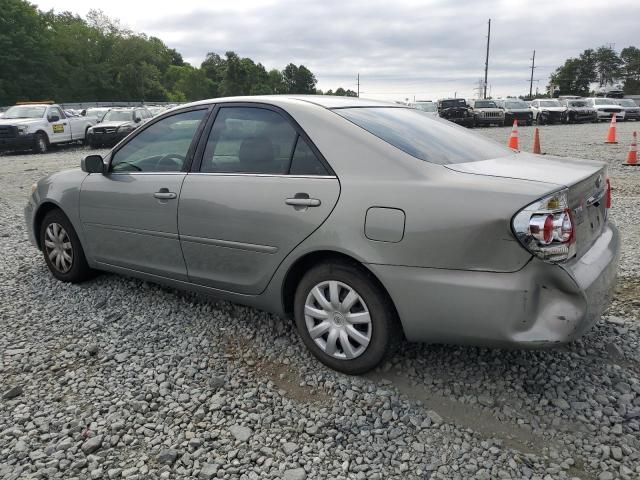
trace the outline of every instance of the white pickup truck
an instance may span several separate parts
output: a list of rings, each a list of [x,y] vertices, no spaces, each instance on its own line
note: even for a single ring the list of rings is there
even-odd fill
[[[10,107],[0,119],[0,151],[17,150],[31,150],[37,153],[45,153],[52,144],[63,144],[81,141],[85,141],[88,129],[97,123],[97,119],[93,117],[67,117],[60,106],[53,104],[24,104]]]

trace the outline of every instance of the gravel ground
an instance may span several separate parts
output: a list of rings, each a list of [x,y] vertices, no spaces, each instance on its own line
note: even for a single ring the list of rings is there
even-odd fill
[[[577,126],[542,127],[543,152],[608,160],[615,190],[613,216],[624,236],[620,286],[607,315],[581,340],[556,350],[513,351],[451,346],[404,345],[400,352],[378,371],[363,377],[348,377],[328,370],[308,355],[289,321],[248,308],[208,299],[132,279],[105,274],[83,285],[68,285],[52,280],[38,251],[28,243],[21,212],[31,183],[46,173],[77,164],[84,148],[59,149],[45,155],[0,155],[0,354],[0,479],[56,478],[201,479],[541,479],[640,479],[640,342],[638,262],[638,215],[634,210],[640,195],[640,169],[621,168],[627,145],[603,146],[606,124]],[[509,128],[492,128],[477,131],[506,143]],[[619,139],[627,138],[634,124],[618,124]],[[532,128],[519,129],[524,148],[529,146]]]

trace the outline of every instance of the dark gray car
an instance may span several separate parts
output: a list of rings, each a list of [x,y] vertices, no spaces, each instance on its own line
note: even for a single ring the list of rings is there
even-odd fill
[[[207,100],[176,108],[149,121],[118,144],[104,159],[95,155],[83,158],[81,168],[52,174],[36,183],[25,212],[31,241],[40,248],[53,275],[64,282],[86,281],[96,270],[107,270],[208,294],[294,318],[304,343],[324,364],[347,373],[363,373],[378,364],[404,335],[410,341],[522,346],[556,345],[579,337],[601,315],[614,281],[619,251],[618,230],[607,221],[610,190],[604,163],[518,153],[455,125],[401,105],[339,97],[311,96],[269,96]]]

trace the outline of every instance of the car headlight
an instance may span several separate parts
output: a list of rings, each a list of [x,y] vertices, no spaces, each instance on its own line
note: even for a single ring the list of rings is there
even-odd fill
[[[34,194],[38,187],[37,181],[36,183],[31,184],[31,194]]]
[[[21,125],[17,127],[18,134],[21,135],[25,135],[29,133],[29,126],[27,125]]]
[[[122,133],[129,132],[130,132],[135,129],[134,128],[133,126],[129,124],[125,124],[117,128],[117,131]]]

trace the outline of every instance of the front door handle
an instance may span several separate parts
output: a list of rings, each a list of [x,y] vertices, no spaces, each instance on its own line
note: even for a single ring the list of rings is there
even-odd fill
[[[311,198],[287,198],[285,202],[288,205],[302,207],[317,207],[321,205],[321,201],[319,199]]]
[[[164,200],[177,198],[177,194],[168,190],[168,188],[161,188],[159,191],[154,193],[154,197],[158,199],[162,199]]]

